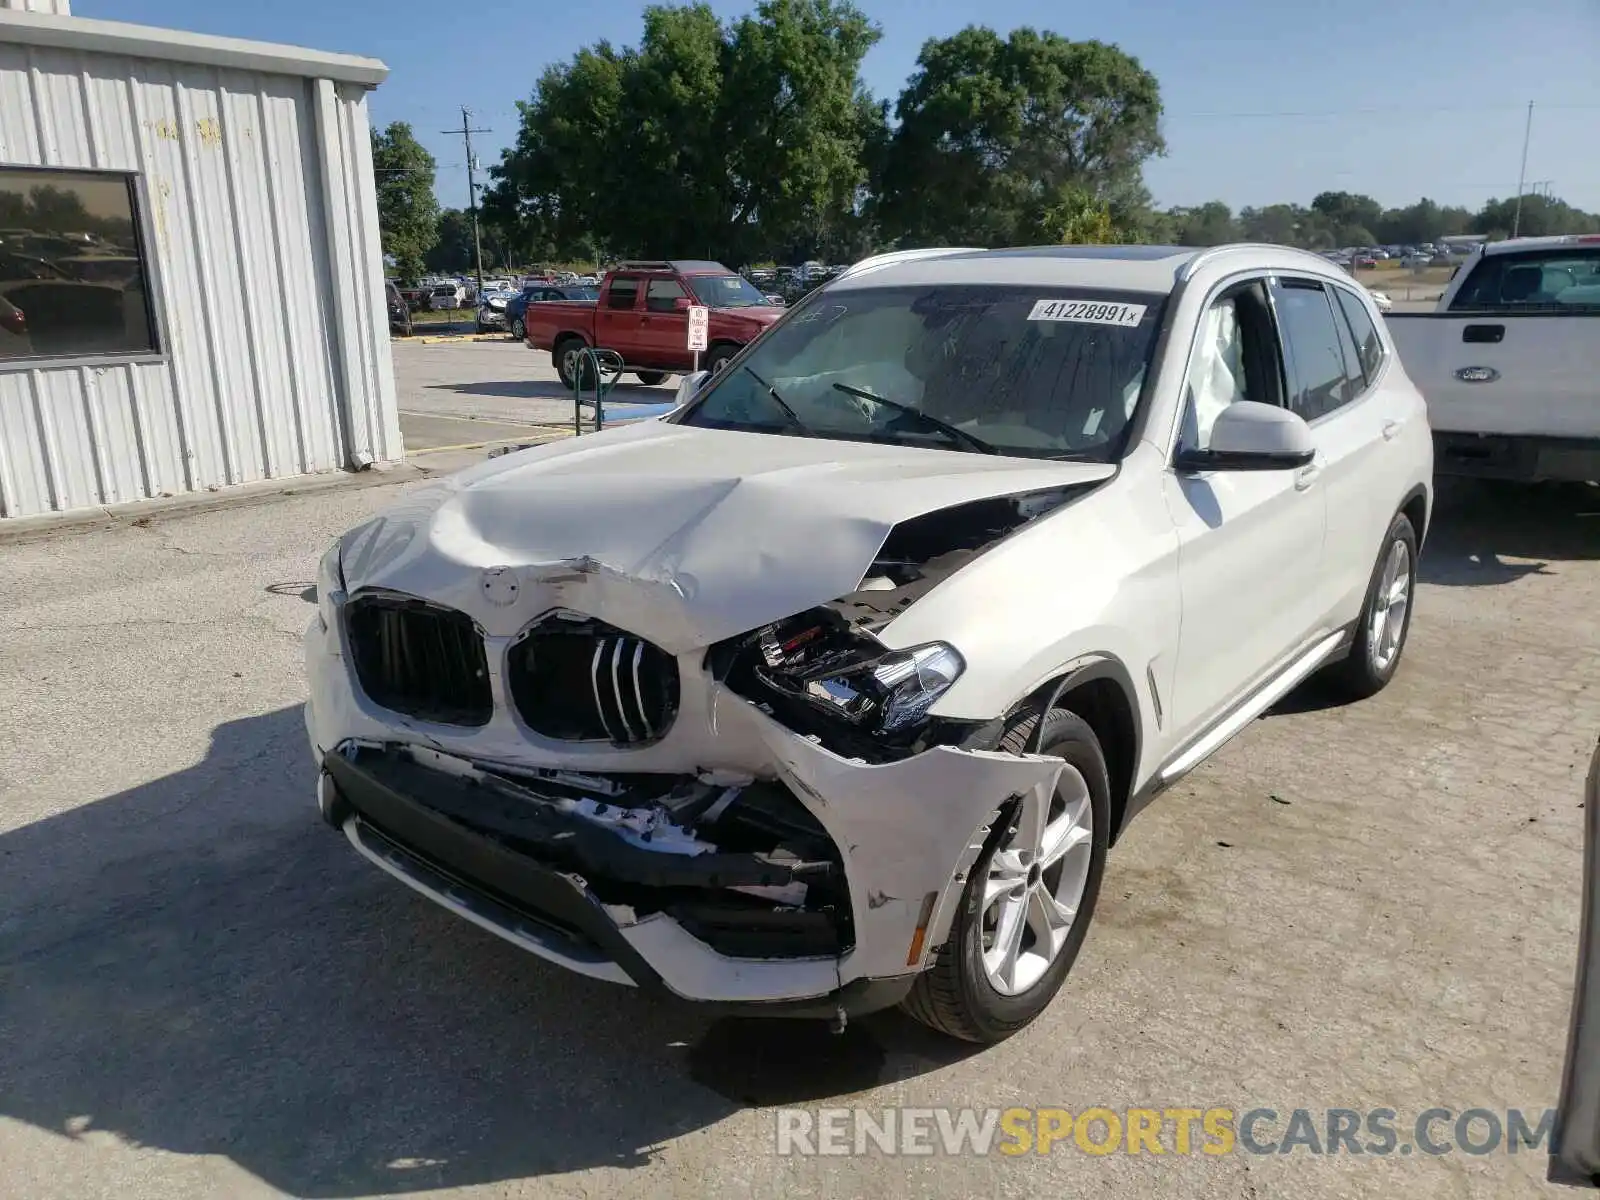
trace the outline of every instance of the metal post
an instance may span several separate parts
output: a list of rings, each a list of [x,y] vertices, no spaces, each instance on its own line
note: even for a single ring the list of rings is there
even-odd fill
[[[473,133],[489,133],[491,129],[470,127],[470,110],[462,105],[462,124],[459,130],[442,131],[451,134],[460,133],[464,140],[469,191],[469,203],[473,232],[477,289],[474,304],[480,307],[483,301],[483,272],[481,244],[476,196],[476,184],[475,179],[476,163],[471,140]]]
[[[1534,102],[1530,100],[1528,107],[1522,156],[1511,237],[1517,237],[1520,227],[1520,219],[1531,133],[1531,125],[1533,117]]]

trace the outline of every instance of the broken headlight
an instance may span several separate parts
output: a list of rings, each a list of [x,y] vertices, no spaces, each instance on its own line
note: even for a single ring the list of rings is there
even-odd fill
[[[894,733],[922,723],[938,698],[954,684],[964,670],[965,662],[953,646],[937,642],[901,651],[891,651],[872,657],[822,655],[804,671],[777,671],[768,653],[769,671],[758,671],[771,685],[856,726],[878,733]]]

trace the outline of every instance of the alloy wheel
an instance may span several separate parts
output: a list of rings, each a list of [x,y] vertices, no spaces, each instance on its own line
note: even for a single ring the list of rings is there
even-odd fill
[[[1092,859],[1093,803],[1085,777],[1069,765],[1064,768],[1047,805],[1037,792],[1024,798],[1008,840],[992,856],[981,901],[982,959],[988,983],[1002,995],[1019,995],[1036,985],[1059,956],[1072,929],[1087,886]]]
[[[1411,555],[1409,547],[1403,539],[1396,539],[1391,545],[1375,597],[1369,624],[1368,640],[1374,668],[1381,672],[1387,671],[1399,654],[1405,630],[1411,587]]]

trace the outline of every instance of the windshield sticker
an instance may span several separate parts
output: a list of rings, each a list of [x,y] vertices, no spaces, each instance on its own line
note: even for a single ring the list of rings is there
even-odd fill
[[[1137,327],[1143,319],[1146,309],[1145,305],[1056,299],[1037,301],[1028,316],[1028,321],[1046,321],[1103,324],[1125,327]]]

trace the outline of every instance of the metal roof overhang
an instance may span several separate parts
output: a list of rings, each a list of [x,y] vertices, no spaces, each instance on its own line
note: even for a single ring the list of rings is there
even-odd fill
[[[333,80],[373,88],[387,79],[388,67],[379,60],[285,45],[198,34],[119,22],[0,9],[0,42],[100,53],[152,60],[200,64],[274,74]]]

